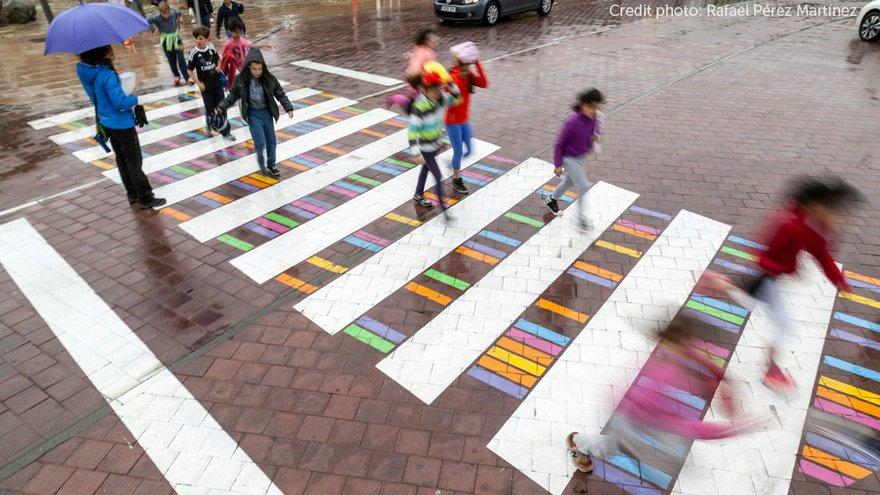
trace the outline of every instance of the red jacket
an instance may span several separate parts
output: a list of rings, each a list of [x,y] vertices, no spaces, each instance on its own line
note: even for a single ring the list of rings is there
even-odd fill
[[[446,114],[445,123],[454,125],[467,123],[469,120],[468,110],[469,112],[470,95],[469,86],[467,77],[463,74],[459,66],[455,66],[449,72],[452,79],[461,92],[462,99],[461,103],[448,109]],[[477,60],[476,64],[477,74],[470,73],[470,81],[474,87],[484,88],[488,87],[488,81],[482,66]]]
[[[768,237],[769,242],[766,249],[759,254],[759,265],[769,274],[775,276],[781,274],[795,273],[797,266],[797,256],[801,250],[805,250],[815,257],[830,280],[838,287],[842,289],[848,289],[848,285],[828,249],[828,242],[824,235],[809,223],[805,210],[795,205],[780,218]]]

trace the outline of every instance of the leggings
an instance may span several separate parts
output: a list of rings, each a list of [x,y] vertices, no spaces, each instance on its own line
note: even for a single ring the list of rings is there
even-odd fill
[[[776,327],[771,343],[771,347],[776,350],[780,349],[787,336],[791,332],[792,324],[783,304],[783,299],[773,276],[764,273],[757,279],[750,283],[744,290],[750,298],[738,297],[736,291],[731,295],[734,300],[747,308],[752,309],[759,303],[763,304],[769,317]]]
[[[423,151],[422,156],[426,163],[421,167],[416,190],[416,195],[423,195],[426,183],[428,173],[431,173],[436,183],[436,192],[440,206],[444,210],[447,208],[443,200],[444,196],[443,190],[442,179],[436,159],[436,152],[427,152]]]
[[[585,157],[563,157],[563,167],[565,175],[564,179],[556,188],[550,197],[555,200],[559,200],[573,186],[578,194],[577,203],[582,217],[587,216],[587,208],[583,196],[592,185],[587,178],[585,167]]]
[[[460,171],[462,156],[466,157],[470,155],[472,148],[471,140],[472,138],[472,128],[468,122],[463,124],[447,124],[446,129],[452,145],[453,153],[451,164],[453,171]],[[465,147],[467,151],[464,151]]]

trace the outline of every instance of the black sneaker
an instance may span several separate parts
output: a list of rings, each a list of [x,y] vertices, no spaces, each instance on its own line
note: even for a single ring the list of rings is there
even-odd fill
[[[223,136],[224,139],[229,142],[236,142],[237,140],[237,139],[234,135],[230,134],[228,134]]]
[[[259,164],[259,172],[263,175],[269,177],[271,177],[271,173],[268,168],[264,165],[263,164]]]
[[[162,198],[155,198],[155,197],[150,200],[146,202],[140,202],[140,208],[144,210],[155,208],[162,206],[166,204],[166,199]]]
[[[127,197],[129,204],[133,204],[138,203],[138,199],[134,197],[130,196],[127,196]]]
[[[418,194],[417,194],[413,196],[413,200],[419,204],[424,207],[429,208],[433,206],[433,204],[422,195]]]
[[[459,178],[460,179],[452,179],[452,188],[457,192],[461,194],[468,194],[469,192],[464,184],[463,179]]]
[[[562,215],[558,205],[557,201],[550,196],[547,196],[544,198],[544,202],[554,215],[558,216]]]
[[[277,167],[271,166],[268,169],[269,174],[271,177],[276,178],[280,177],[280,173]]]

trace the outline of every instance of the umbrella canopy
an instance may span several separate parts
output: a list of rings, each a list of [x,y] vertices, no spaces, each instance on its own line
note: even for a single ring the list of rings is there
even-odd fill
[[[67,53],[80,54],[93,48],[122,42],[129,37],[140,32],[150,29],[149,23],[137,11],[115,4],[103,3],[80,4],[58,15],[49,26],[46,38],[44,55],[55,53]]]

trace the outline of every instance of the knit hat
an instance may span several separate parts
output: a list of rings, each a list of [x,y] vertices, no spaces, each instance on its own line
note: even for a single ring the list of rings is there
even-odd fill
[[[467,41],[455,45],[450,48],[451,53],[462,62],[466,64],[471,64],[476,62],[479,57],[478,49],[475,43],[471,41]]]
[[[423,66],[422,77],[422,82],[424,86],[436,86],[445,84],[449,84],[452,80],[450,75],[442,65],[436,61],[432,61]]]

